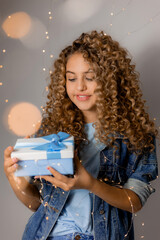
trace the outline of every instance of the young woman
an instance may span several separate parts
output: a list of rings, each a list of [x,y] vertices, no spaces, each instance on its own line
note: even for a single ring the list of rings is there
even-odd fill
[[[91,33],[84,33],[69,46],[62,50],[54,65],[54,69],[49,86],[49,91],[41,128],[37,135],[42,136],[61,131],[66,132],[74,136],[76,149],[75,154],[75,162],[76,170],[73,178],[62,175],[48,165],[51,176],[36,176],[34,181],[29,182],[24,178],[15,178],[14,173],[18,166],[18,159],[11,159],[10,154],[14,148],[10,147],[5,150],[4,168],[10,183],[18,198],[35,212],[28,223],[23,236],[23,240],[48,239],[58,240],[68,239],[121,240],[125,239],[133,240],[134,236],[132,220],[132,214],[140,210],[150,195],[154,190],[149,183],[157,177],[157,168],[155,138],[158,132],[145,109],[139,84],[138,76],[126,50],[121,47],[118,42],[114,41],[103,32],[92,31]]]

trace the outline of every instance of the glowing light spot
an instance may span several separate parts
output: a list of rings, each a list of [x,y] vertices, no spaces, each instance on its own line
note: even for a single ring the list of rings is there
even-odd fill
[[[110,15],[113,16],[114,14],[115,13],[111,12]]]
[[[23,12],[18,12],[14,13],[5,20],[2,25],[2,28],[6,34],[8,36],[12,38],[21,38],[25,36],[30,30],[31,26],[31,19],[29,15],[27,13]]]
[[[0,65],[1,70],[3,67],[3,65]]]
[[[51,15],[51,11],[49,11],[48,14]]]
[[[48,32],[46,30],[45,34],[48,35]]]
[[[32,17],[31,22],[31,28],[27,35],[26,35],[22,38],[20,40],[24,46],[31,49],[36,49],[34,48],[38,49],[45,45],[44,44],[46,40],[44,37],[44,32],[46,32],[46,26],[38,19],[34,17]]]
[[[29,205],[29,208],[31,208],[31,205]]]
[[[49,19],[52,20],[52,16],[49,16]]]
[[[47,216],[46,219],[47,220],[50,218]]]
[[[142,226],[144,226],[144,222],[143,221]]]
[[[47,92],[48,90],[48,86],[44,89],[46,89]]]
[[[6,53],[6,50],[4,49],[1,51],[4,53]]]
[[[43,71],[46,71],[46,68],[43,68]]]
[[[0,82],[0,86],[4,85],[2,84],[4,83]]]
[[[46,39],[49,39],[49,36],[47,34]]]
[[[50,58],[53,58],[53,54],[52,55],[51,53]]]
[[[45,53],[45,49],[43,49],[42,52]]]
[[[88,19],[92,16],[100,9],[104,2],[104,0],[67,0],[66,2],[65,0],[61,9],[62,13],[63,11],[63,16],[73,23],[75,24],[81,22],[83,22]],[[73,20],[74,18],[74,22]]]
[[[30,103],[26,102],[21,102],[23,103],[19,103],[12,107],[11,108],[8,115],[8,126],[14,134],[18,135],[19,136],[25,136],[34,134],[39,128],[41,124],[41,120],[42,118],[41,113],[38,108],[34,105]]]
[[[8,103],[8,99],[6,99],[5,102]]]

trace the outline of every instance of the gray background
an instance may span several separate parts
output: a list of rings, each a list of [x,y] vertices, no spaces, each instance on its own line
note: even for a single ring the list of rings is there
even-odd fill
[[[160,113],[159,106],[160,98],[159,94],[160,82],[159,80],[160,72],[160,1],[158,0],[96,0],[44,0],[0,0],[0,26],[3,22],[9,15],[16,12],[23,11],[27,13],[44,27],[40,32],[42,34],[38,36],[38,30],[33,33],[26,45],[20,40],[7,37],[4,33],[1,27],[0,28],[0,65],[5,65],[0,71],[0,82],[4,82],[0,89],[0,111],[1,115],[0,134],[1,155],[0,168],[0,240],[20,240],[26,223],[31,213],[28,209],[21,204],[16,198],[10,187],[3,171],[3,152],[6,147],[14,144],[18,136],[9,131],[7,125],[6,109],[13,104],[20,102],[29,102],[35,105],[39,108],[45,103],[45,88],[49,74],[49,70],[55,58],[57,57],[60,50],[69,44],[83,32],[95,29],[99,30],[103,30],[121,43],[121,45],[129,50],[140,74],[141,87],[148,106],[151,117],[154,118],[157,126],[159,128]],[[152,184],[156,189],[156,193],[151,196],[142,210],[135,217],[135,227],[136,239],[155,240],[159,240],[160,216],[160,209],[159,205],[160,199],[159,179]],[[44,29],[49,32],[49,39],[45,40],[45,34]],[[53,19],[49,21],[49,11],[52,12]],[[158,155],[159,160],[159,147],[157,143]],[[44,48],[46,50],[45,54],[41,52]],[[50,58],[50,54],[54,55],[53,59]],[[6,53],[1,52],[6,48]],[[8,104],[4,101],[8,98]],[[43,70],[44,66],[46,69],[45,73]],[[110,12],[114,12],[112,17]],[[125,7],[125,11],[121,10]]]

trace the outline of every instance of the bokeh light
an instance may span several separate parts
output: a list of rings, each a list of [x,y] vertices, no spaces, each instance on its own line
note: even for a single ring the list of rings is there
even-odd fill
[[[76,0],[68,0],[66,1],[65,1],[62,8],[63,8],[63,15],[74,24],[82,22],[86,20],[96,13],[100,8],[102,4],[103,2],[104,4],[104,0],[80,0],[82,1]]]
[[[30,103],[26,102],[21,102],[11,107],[9,111],[8,112],[8,121],[7,119],[9,129],[15,134],[19,136],[25,136],[34,134],[39,128],[40,127],[42,118],[40,110],[34,105]]]
[[[39,19],[35,18],[32,17],[31,22],[32,23],[31,26],[30,31],[24,37],[20,38],[21,43],[26,47],[32,49],[38,49],[43,46],[46,40],[47,40],[45,35],[46,29],[47,31],[46,27]]]
[[[17,12],[12,14],[6,18],[2,25],[2,29],[3,29],[7,36],[12,38],[19,39],[25,36],[30,31],[31,25],[31,19],[29,15],[27,13],[23,12]]]

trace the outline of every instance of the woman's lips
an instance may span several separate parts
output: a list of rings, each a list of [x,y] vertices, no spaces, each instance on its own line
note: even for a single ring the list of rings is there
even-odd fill
[[[88,99],[92,96],[90,95],[76,95],[77,100],[82,101],[90,100]]]

